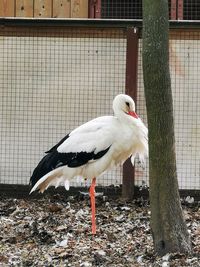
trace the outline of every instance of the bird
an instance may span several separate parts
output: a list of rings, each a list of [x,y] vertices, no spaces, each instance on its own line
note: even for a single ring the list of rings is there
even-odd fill
[[[66,190],[69,190],[70,180],[76,177],[81,177],[92,180],[89,192],[91,200],[92,220],[92,234],[96,234],[95,207],[95,193],[96,179],[101,175],[115,166],[124,162],[130,157],[133,165],[136,157],[138,154],[139,161],[143,163],[146,156],[148,156],[148,130],[135,111],[135,102],[128,94],[119,94],[114,98],[112,107],[114,114],[95,118],[83,124],[69,133],[48,151],[47,150],[45,155],[34,170],[30,179],[30,184],[32,188],[30,193],[38,189],[42,193],[50,186],[64,186]]]

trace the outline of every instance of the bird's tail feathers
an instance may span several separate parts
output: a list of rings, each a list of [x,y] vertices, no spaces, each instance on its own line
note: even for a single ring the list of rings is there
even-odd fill
[[[46,155],[45,155],[34,170],[32,175],[30,179],[30,184],[32,188],[38,181],[39,180],[44,176],[55,168],[53,164],[54,164],[54,153],[50,153]]]
[[[45,175],[37,181],[37,182],[33,187],[30,192],[30,195],[33,191],[38,190],[42,193],[47,189],[48,189],[48,187],[52,186],[56,187],[65,185],[64,186],[66,190],[69,190],[70,185],[69,180],[63,177],[62,167],[52,170],[52,171]]]

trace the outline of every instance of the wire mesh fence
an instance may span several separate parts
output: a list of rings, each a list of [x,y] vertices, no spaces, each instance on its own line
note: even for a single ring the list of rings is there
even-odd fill
[[[97,116],[112,114],[112,100],[116,94],[125,92],[126,77],[127,43],[127,27],[103,27],[91,27],[26,27],[22,26],[14,27],[0,27],[0,120],[1,124],[0,133],[0,184],[27,184],[34,168],[44,153],[70,131],[79,125]],[[200,134],[198,120],[200,113],[199,79],[200,31],[196,30],[173,30],[170,34],[170,63],[174,109],[178,176],[180,188],[185,189],[200,189]],[[145,99],[144,95],[142,65],[142,43],[140,38],[139,42],[137,111],[143,121],[147,123]],[[122,184],[122,168],[119,167],[98,179],[98,184],[104,186],[112,184],[117,185]],[[136,162],[135,175],[136,185],[148,184],[148,159],[145,171]],[[84,185],[79,182],[72,185]]]
[[[126,1],[120,0],[101,0],[101,12],[102,18],[123,19],[142,19],[142,0],[136,0],[134,1],[130,0]],[[170,0],[168,1],[169,13],[169,18],[174,20],[178,19],[185,20],[200,20],[200,1],[198,0]]]
[[[183,30],[181,31],[171,31],[170,36],[170,67],[174,109],[175,131],[177,162],[177,167],[179,186],[182,189],[200,189],[200,127],[198,122],[200,114],[200,93],[199,89],[200,79],[199,75],[200,65],[200,30]],[[146,122],[146,115],[143,83],[141,58],[142,48],[141,40],[140,39],[139,54],[138,81],[139,82],[138,89],[138,97],[137,101],[138,105],[138,112]],[[136,185],[148,184],[148,161],[147,164],[147,168],[144,172],[137,164],[135,176]]]
[[[183,19],[186,20],[200,20],[200,1],[198,0],[186,0],[182,1],[181,9],[182,7],[183,9]]]
[[[125,33],[121,30],[109,29],[109,30],[87,29],[82,30],[62,28],[31,29],[27,28],[9,28],[3,30],[0,35],[0,118],[1,122],[0,139],[1,152],[0,157],[0,183],[21,184],[27,184],[32,171],[42,156],[44,151],[48,150],[71,130],[86,121],[100,115],[112,114],[112,100],[116,94],[124,92],[125,88],[126,42]],[[97,181],[100,185],[121,183],[121,168],[118,168]]]
[[[134,0],[136,1],[130,0],[125,1],[123,0],[101,0],[101,16],[102,18],[121,19],[142,19],[142,0]],[[169,1],[169,15],[171,18],[171,1]]]
[[[134,1],[130,0],[125,1],[121,0],[101,0],[101,10],[102,18],[122,19],[141,19],[142,17],[142,0],[138,0]]]

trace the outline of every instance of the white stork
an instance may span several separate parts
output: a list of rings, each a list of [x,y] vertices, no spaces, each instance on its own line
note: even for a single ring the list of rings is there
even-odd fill
[[[114,99],[113,104],[114,116],[103,116],[92,120],[80,126],[64,137],[60,142],[50,149],[40,162],[33,172],[30,182],[32,189],[30,193],[38,189],[40,192],[44,192],[49,186],[53,186],[57,187],[63,184],[68,191],[69,187],[69,181],[75,177],[80,176],[93,180],[90,188],[90,192],[92,212],[92,233],[96,234],[95,211],[95,193],[96,177],[100,175],[117,164],[122,163],[131,156],[131,161],[134,166],[134,157],[138,154],[141,162],[143,162],[145,156],[148,155],[148,130],[135,112],[135,104],[133,100],[130,96],[123,94],[119,94]]]

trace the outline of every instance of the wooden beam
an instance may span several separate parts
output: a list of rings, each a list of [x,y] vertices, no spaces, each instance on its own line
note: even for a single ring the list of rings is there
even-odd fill
[[[13,0],[0,0],[0,17],[14,17],[15,15],[15,1]]]
[[[53,17],[56,18],[69,18],[71,15],[71,5],[70,0],[56,0],[58,1],[53,1]]]
[[[16,0],[16,17],[33,17],[33,0]]]
[[[95,18],[95,2],[93,0],[89,0],[89,11],[88,12],[89,16],[87,17],[91,18]]]
[[[89,0],[89,18],[101,18],[101,0]]]
[[[170,17],[171,20],[176,20],[177,14],[177,5],[176,0],[171,0],[171,4]]]

